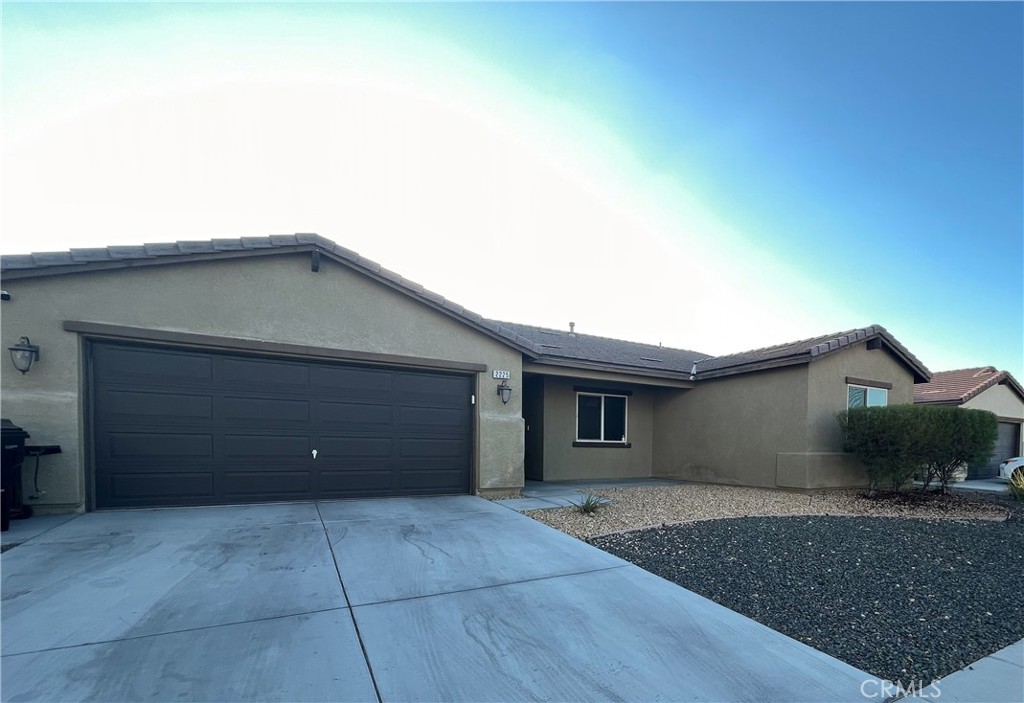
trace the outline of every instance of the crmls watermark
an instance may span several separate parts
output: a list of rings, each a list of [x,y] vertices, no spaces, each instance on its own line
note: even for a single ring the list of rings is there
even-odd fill
[[[868,679],[862,682],[860,689],[862,696],[867,699],[875,699],[884,701],[896,698],[904,698],[937,699],[942,695],[937,681],[927,684],[923,681],[910,681],[907,685],[900,681],[892,682],[881,680]]]

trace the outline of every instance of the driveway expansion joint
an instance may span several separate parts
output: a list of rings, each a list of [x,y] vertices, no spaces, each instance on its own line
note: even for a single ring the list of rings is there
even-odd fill
[[[621,564],[586,570],[528,578],[514,581],[510,581],[426,594],[355,604],[350,606],[353,611],[358,608],[426,599],[437,597],[505,587],[521,584],[546,581],[569,577],[592,574],[630,567],[634,566],[626,561]]]
[[[351,610],[348,605],[328,608],[242,620],[168,631],[151,633],[71,644],[2,654],[1,658],[13,657],[92,646],[147,639],[171,635],[217,629],[255,623],[265,622],[343,610]]]
[[[349,613],[359,645],[374,691],[378,703],[383,703],[377,680],[367,653],[366,646],[358,623],[352,610],[352,606],[341,573],[334,547],[331,541],[329,532],[320,512],[319,503],[315,503],[315,508],[329,548],[343,596],[346,602]]]

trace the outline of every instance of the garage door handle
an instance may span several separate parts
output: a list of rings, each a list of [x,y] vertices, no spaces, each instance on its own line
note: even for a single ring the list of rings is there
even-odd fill
[[[318,450],[317,449],[313,449],[311,453],[313,459],[316,459],[318,452]]]

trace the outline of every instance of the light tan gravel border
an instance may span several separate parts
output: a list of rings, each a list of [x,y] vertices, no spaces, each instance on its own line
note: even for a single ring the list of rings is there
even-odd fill
[[[581,514],[574,508],[530,510],[523,514],[580,539],[584,539],[711,520],[747,517],[835,516],[850,517],[888,517],[927,519],[1005,521],[1010,513],[1007,509],[980,499],[960,495],[946,496],[940,501],[909,505],[865,499],[859,489],[808,494],[768,489],[701,484],[687,484],[676,486],[650,486],[592,490],[592,494],[610,498],[612,502],[591,516]]]

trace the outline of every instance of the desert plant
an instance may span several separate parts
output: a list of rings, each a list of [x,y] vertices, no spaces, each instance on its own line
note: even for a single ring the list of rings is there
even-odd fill
[[[1024,469],[1018,468],[1011,476],[1009,483],[1009,486],[1011,494],[1017,501],[1024,501]]]
[[[608,498],[591,493],[581,493],[579,500],[575,501],[569,501],[579,513],[587,515],[592,515],[596,513],[598,509],[605,506],[611,502]]]

